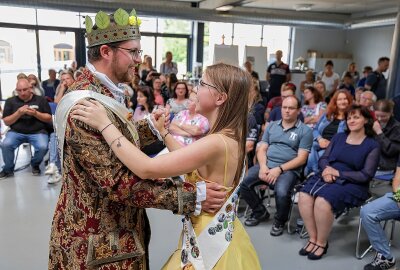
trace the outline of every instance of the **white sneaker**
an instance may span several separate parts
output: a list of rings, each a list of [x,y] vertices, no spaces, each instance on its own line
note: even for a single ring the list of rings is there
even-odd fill
[[[54,174],[50,175],[47,182],[49,183],[47,184],[53,184],[57,183],[62,180],[62,175],[58,173],[58,169]]]
[[[48,163],[50,164],[46,167],[46,171],[43,173],[46,175],[51,175],[55,174],[55,173],[57,170],[57,168],[55,164],[53,163]]]

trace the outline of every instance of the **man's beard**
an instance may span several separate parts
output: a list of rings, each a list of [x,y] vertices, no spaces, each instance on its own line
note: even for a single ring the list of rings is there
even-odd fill
[[[118,60],[115,56],[113,59],[111,69],[112,67],[112,72],[114,73],[114,77],[118,80],[119,83],[129,82],[132,80],[133,76],[134,75],[129,73],[129,69],[133,67],[130,66],[122,68],[120,68],[118,66]]]

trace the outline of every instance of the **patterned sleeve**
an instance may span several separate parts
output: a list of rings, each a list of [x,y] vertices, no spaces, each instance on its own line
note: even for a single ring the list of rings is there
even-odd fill
[[[199,126],[201,129],[203,134],[206,134],[209,130],[210,126],[209,128],[209,123],[207,119],[207,118],[203,117],[205,116],[199,115]]]
[[[190,214],[194,212],[196,204],[196,187],[188,183],[184,183],[170,179],[148,180],[142,180],[126,167],[119,160],[110,149],[108,145],[99,132],[92,129],[81,122],[76,121],[69,118],[67,124],[65,143],[66,149],[65,155],[72,155],[74,164],[70,168],[79,168],[79,172],[73,171],[66,172],[71,175],[76,174],[80,177],[93,182],[100,186],[108,195],[111,200],[123,204],[143,208],[152,208],[167,209],[172,211],[177,214]],[[113,124],[120,130],[127,139],[133,142],[131,134],[124,128],[122,122],[114,117],[112,120]]]
[[[134,122],[140,139],[140,148],[142,149],[146,146],[151,144],[157,141],[158,139],[156,135],[152,132],[149,126],[148,120],[144,119]]]

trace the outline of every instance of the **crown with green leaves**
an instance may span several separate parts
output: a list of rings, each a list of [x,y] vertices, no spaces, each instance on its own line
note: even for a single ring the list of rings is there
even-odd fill
[[[86,32],[86,36],[88,43],[88,48],[100,45],[129,40],[140,40],[141,36],[139,28],[141,24],[141,20],[137,16],[135,8],[129,13],[124,10],[120,8],[113,13],[109,15],[102,11],[98,12],[95,17],[95,25],[89,16],[86,16],[85,20]]]

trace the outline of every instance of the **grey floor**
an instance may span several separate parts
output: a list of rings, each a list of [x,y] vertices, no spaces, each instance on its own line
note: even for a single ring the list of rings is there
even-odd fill
[[[0,270],[19,270],[23,269],[38,270],[47,269],[48,247],[49,235],[53,213],[60,189],[61,184],[48,185],[46,176],[35,177],[31,175],[30,168],[16,173],[14,177],[0,180]],[[265,222],[256,227],[246,228],[257,251],[263,269],[272,269],[287,270],[292,269],[305,270],[324,269],[328,270],[347,269],[360,269],[371,260],[373,253],[368,254],[363,260],[357,260],[354,255],[357,228],[358,224],[358,210],[354,210],[347,216],[342,217],[335,221],[333,230],[330,239],[330,248],[327,255],[320,261],[310,261],[296,254],[306,241],[299,238],[297,234],[289,235],[285,233],[282,237],[274,238],[269,235],[271,221]],[[150,249],[150,255],[151,269],[160,269],[163,264],[176,247],[180,231],[180,218],[166,211],[151,209],[148,212],[152,226],[152,237]],[[396,233],[393,249],[396,256],[400,257],[399,250],[400,244]],[[382,194],[389,186],[385,185],[375,190]],[[364,246],[369,245],[364,236],[362,242]],[[270,212],[275,211],[272,206]]]

